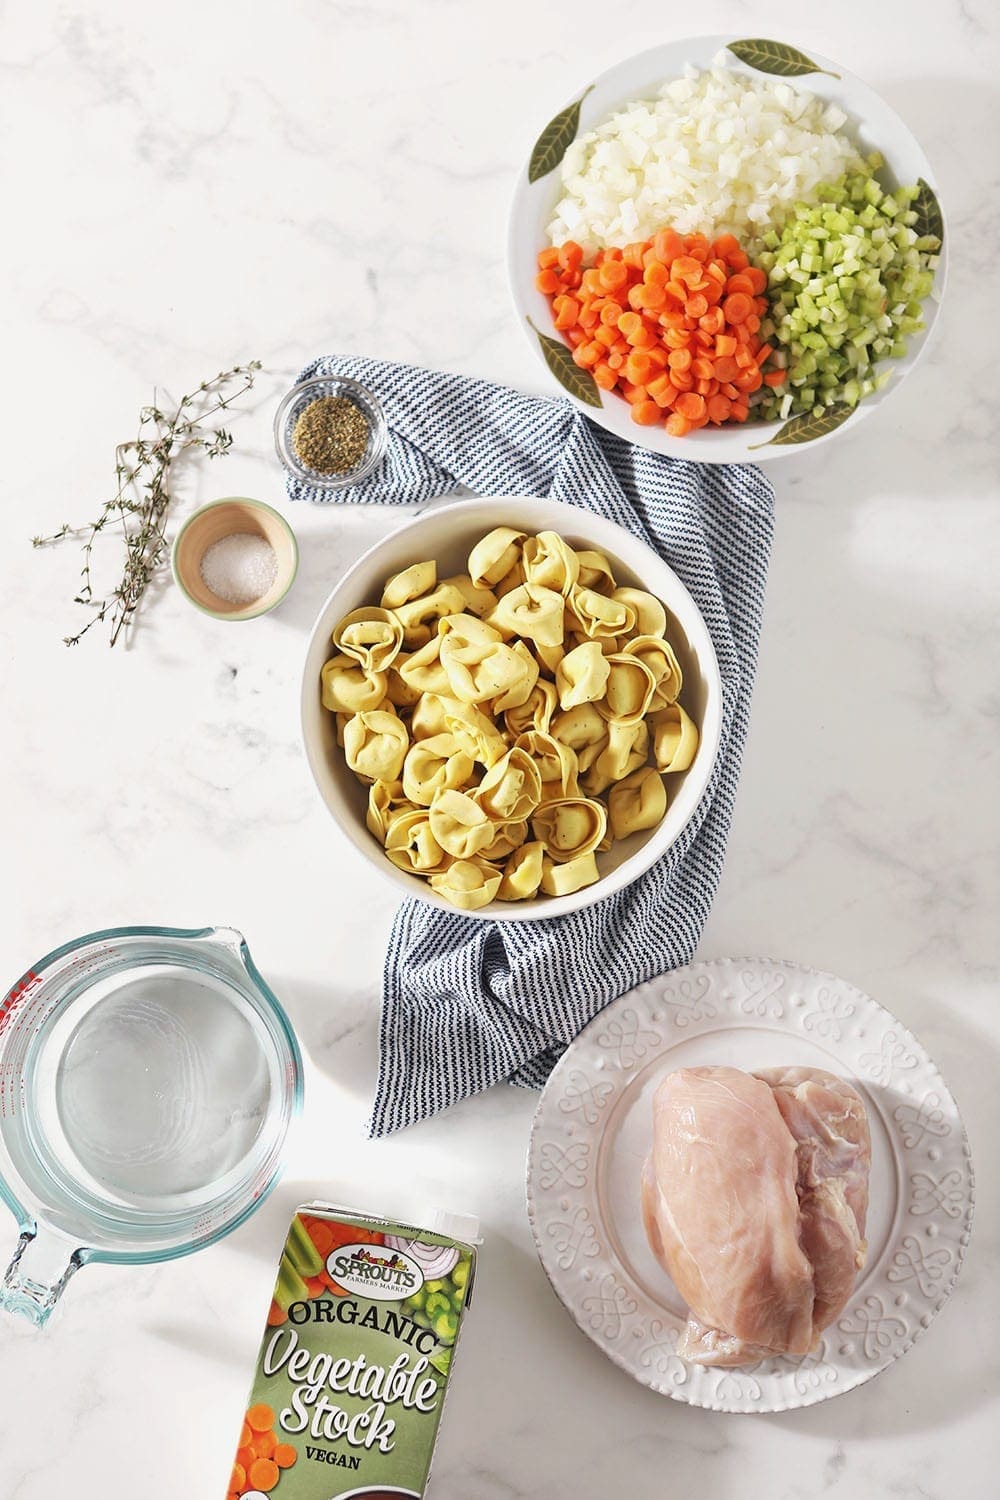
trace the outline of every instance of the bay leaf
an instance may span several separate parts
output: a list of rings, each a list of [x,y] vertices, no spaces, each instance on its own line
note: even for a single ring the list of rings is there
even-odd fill
[[[570,395],[587,405],[598,407],[602,404],[599,390],[590,372],[574,363],[570,348],[560,341],[540,333],[529,317],[528,321],[538,339],[545,362],[553,375]]]
[[[812,411],[801,413],[787,420],[775,435],[765,443],[752,445],[751,451],[767,446],[795,444],[810,442],[833,431],[845,422],[854,413],[855,407],[845,402],[837,402],[825,408],[818,417]]]
[[[728,49],[740,60],[758,71],[789,77],[803,76],[812,73],[824,73],[834,78],[841,76],[821,68],[800,50],[785,43],[765,38],[739,39],[728,44]]]
[[[943,217],[939,202],[934,191],[923,178],[918,178],[919,194],[909,207],[918,215],[912,227],[918,237],[934,236],[943,244],[944,228]]]
[[[530,183],[536,182],[553,170],[562,160],[565,153],[577,134],[581,104],[594,86],[590,85],[580,97],[557,114],[541,132],[532,151],[529,163],[528,178]]]

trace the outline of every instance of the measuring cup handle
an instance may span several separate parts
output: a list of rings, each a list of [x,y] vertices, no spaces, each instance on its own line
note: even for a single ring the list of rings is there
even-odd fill
[[[82,1252],[61,1236],[45,1229],[39,1232],[22,1231],[16,1251],[0,1285],[0,1308],[26,1318],[40,1328],[46,1323],[67,1282],[83,1262]]]

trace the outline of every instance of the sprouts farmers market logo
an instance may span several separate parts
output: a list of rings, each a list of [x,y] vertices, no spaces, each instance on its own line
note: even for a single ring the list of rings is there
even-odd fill
[[[353,1244],[336,1248],[328,1257],[326,1264],[328,1274],[349,1291],[377,1300],[393,1301],[408,1298],[421,1289],[424,1279],[420,1265],[405,1252],[371,1244]]]

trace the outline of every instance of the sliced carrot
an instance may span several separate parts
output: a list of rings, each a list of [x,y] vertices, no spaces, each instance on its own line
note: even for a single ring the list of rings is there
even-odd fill
[[[280,1471],[276,1463],[269,1459],[259,1459],[252,1465],[248,1476],[253,1487],[258,1490],[268,1494],[275,1486],[280,1478]]]
[[[539,252],[537,283],[550,299],[553,321],[581,368],[592,370],[598,389],[617,392],[631,406],[633,419],[640,425],[665,424],[674,435],[685,435],[708,424],[744,419],[749,411],[749,394],[765,381],[762,367],[775,351],[758,336],[767,305],[765,272],[751,265],[734,236],[722,234],[712,244],[700,233],[683,237],[666,227],[651,238],[622,247],[605,247],[588,260],[575,240]],[[259,1458],[270,1458],[276,1439],[271,1432],[251,1446]],[[312,1295],[329,1280],[325,1273],[306,1282]],[[768,372],[768,386],[777,386],[787,378],[784,371]]]
[[[610,291],[616,290],[626,284],[629,278],[628,269],[621,260],[606,260],[602,265],[599,273],[601,286]]]
[[[647,399],[645,387],[624,381],[621,385],[622,393],[626,401],[631,405],[636,405]]]
[[[677,395],[677,391],[666,373],[662,373],[649,382],[647,389],[648,394],[659,406],[664,407],[672,405]]]
[[[265,1403],[260,1403],[250,1407],[246,1414],[246,1424],[256,1433],[266,1432],[273,1428],[275,1417],[273,1409]]]
[[[638,385],[644,385],[653,374],[653,364],[648,354],[642,350],[636,350],[629,357],[625,365],[626,378],[632,383]]]
[[[689,282],[701,280],[702,272],[702,263],[689,254],[677,257],[673,262],[671,268],[671,280],[675,282],[680,281]]]
[[[230,1490],[240,1492],[243,1488],[246,1481],[246,1472],[243,1466],[238,1462],[233,1466],[231,1478]]]
[[[684,241],[674,229],[668,228],[657,232],[653,240],[653,246],[657,259],[668,265],[684,253]]]
[[[723,310],[727,321],[732,324],[739,324],[744,322],[753,310],[752,299],[744,293],[738,292],[726,297],[723,303]]]
[[[250,1445],[242,1445],[237,1449],[236,1461],[246,1471],[258,1456],[255,1449]]]
[[[297,1462],[298,1454],[296,1449],[291,1444],[278,1444],[273,1455],[273,1462],[281,1469],[291,1468]]]
[[[705,398],[692,390],[680,396],[676,403],[676,409],[679,413],[690,421],[698,420],[705,412],[706,407]]]
[[[787,371],[784,369],[777,369],[767,372],[763,376],[763,382],[770,387],[774,388],[783,384],[787,377]]]
[[[572,326],[577,322],[581,308],[579,302],[574,298],[564,294],[554,298],[553,309],[555,313],[555,327],[561,331]]]

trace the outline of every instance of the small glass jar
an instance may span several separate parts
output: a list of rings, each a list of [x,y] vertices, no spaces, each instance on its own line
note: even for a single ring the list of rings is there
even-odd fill
[[[317,376],[299,383],[282,399],[275,417],[274,430],[276,451],[284,467],[305,484],[317,489],[334,490],[358,484],[374,470],[383,456],[387,443],[388,429],[381,403],[370,390],[355,380],[340,376]],[[352,402],[366,418],[369,428],[366,450],[360,462],[353,468],[342,473],[323,473],[304,464],[296,451],[293,441],[294,430],[301,414],[312,402],[325,397],[342,397]]]

